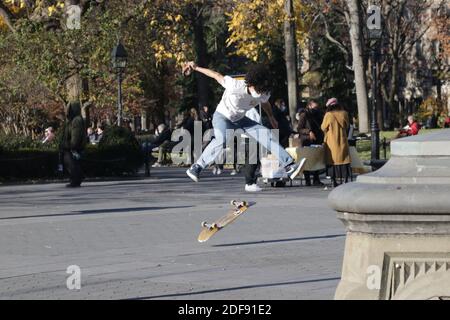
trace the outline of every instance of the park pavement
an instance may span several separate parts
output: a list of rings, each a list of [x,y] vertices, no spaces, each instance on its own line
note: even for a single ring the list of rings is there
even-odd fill
[[[309,188],[298,186],[277,189],[266,186],[264,192],[257,194],[247,194],[243,191],[244,181],[242,176],[231,177],[227,172],[218,178],[207,173],[197,185],[186,178],[182,168],[152,168],[152,178],[143,179],[84,183],[81,189],[66,189],[62,183],[0,186],[0,299],[234,299],[332,299],[340,277],[345,238],[345,228],[327,204],[328,191],[323,188]],[[241,199],[257,203],[235,222],[217,234],[207,243],[199,244],[196,239],[204,220],[211,221],[227,213],[230,199]],[[67,284],[73,289],[75,274],[67,273],[69,266],[78,266],[81,272],[80,289],[69,290]]]

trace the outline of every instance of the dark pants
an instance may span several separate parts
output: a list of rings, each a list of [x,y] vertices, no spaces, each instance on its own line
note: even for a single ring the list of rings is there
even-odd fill
[[[69,151],[64,151],[64,165],[69,174],[70,184],[76,186],[80,186],[83,179],[83,175],[80,163],[80,160],[77,160],[73,159],[72,153]]]
[[[306,182],[307,185],[311,185],[311,175],[313,175],[313,183],[315,184],[319,184],[321,183],[320,178],[320,171],[305,171],[304,174]]]
[[[258,165],[251,165],[247,164],[244,169],[245,176],[245,180],[247,185],[252,185],[257,183],[256,170],[257,172]]]
[[[249,141],[248,137],[245,139],[245,143],[246,163],[244,168],[245,180],[247,185],[252,185],[257,183],[257,179],[256,172],[258,167],[259,161],[259,145],[256,151],[256,155],[254,154],[255,150],[252,150],[253,154],[250,154]],[[258,159],[258,163],[256,164],[250,164],[250,159]]]
[[[344,165],[333,165],[332,168],[332,181],[334,186],[336,186],[343,183],[348,183],[350,179],[353,182],[353,178],[351,164],[346,164]],[[336,180],[340,180],[339,182]]]
[[[164,142],[159,146],[158,159],[158,163],[162,164],[163,163],[168,161],[167,156],[170,152],[173,146],[173,142],[169,140],[168,140]]]

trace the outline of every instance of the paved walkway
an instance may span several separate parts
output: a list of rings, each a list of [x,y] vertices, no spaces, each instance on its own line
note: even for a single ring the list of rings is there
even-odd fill
[[[243,176],[231,177],[226,173],[219,178],[206,174],[199,184],[191,183],[184,175],[184,170],[159,168],[153,170],[151,179],[128,181],[86,183],[78,190],[68,190],[61,184],[49,184],[0,187],[0,299],[263,299],[332,299],[340,276],[345,237],[345,228],[325,202],[329,192],[319,188],[298,187],[277,189],[268,188],[262,193],[254,195],[243,194]],[[235,223],[219,233],[207,243],[201,244],[196,241],[201,221],[214,219],[226,213],[230,199],[244,199],[258,203]],[[81,268],[81,290],[69,290],[66,285],[67,267],[75,264]]]

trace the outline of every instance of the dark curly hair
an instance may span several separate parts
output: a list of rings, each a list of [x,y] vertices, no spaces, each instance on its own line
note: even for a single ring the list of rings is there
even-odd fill
[[[246,75],[245,80],[248,87],[253,86],[258,93],[268,93],[272,90],[271,82],[269,79],[269,70],[265,65],[261,64],[257,64],[250,67]]]

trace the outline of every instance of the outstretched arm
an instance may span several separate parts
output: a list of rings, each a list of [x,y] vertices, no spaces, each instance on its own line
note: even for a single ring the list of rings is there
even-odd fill
[[[196,71],[205,75],[216,80],[219,84],[223,85],[224,83],[224,76],[221,74],[215,71],[205,68],[200,67],[195,64],[195,62],[191,62],[193,61],[187,63],[185,69],[187,70],[191,70]]]

